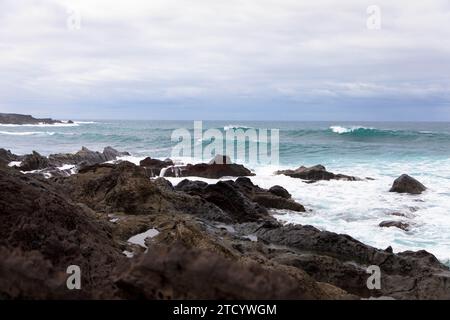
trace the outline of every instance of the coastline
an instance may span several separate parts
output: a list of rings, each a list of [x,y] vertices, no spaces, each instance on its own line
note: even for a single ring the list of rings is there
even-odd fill
[[[286,209],[294,207],[301,212],[309,209],[303,209],[282,185],[277,188],[281,191],[280,195],[272,193],[272,189],[259,187],[250,180],[257,177],[213,179],[192,177],[164,178],[155,175],[154,168],[138,166],[126,161],[113,162],[117,159],[131,157],[121,152],[106,148],[103,153],[83,149],[76,155],[64,155],[64,161],[75,159],[77,170],[46,179],[37,170],[25,175],[13,167],[4,166],[1,172],[20,188],[32,188],[36,182],[72,203],[82,203],[90,212],[90,225],[107,225],[111,230],[112,243],[108,245],[116,258],[112,259],[116,267],[122,270],[116,275],[120,280],[114,281],[103,276],[102,280],[115,288],[115,294],[123,298],[132,298],[136,290],[150,297],[151,278],[144,288],[133,279],[149,266],[161,274],[166,273],[160,266],[173,263],[181,264],[187,271],[176,278],[183,283],[193,283],[192,272],[204,272],[208,269],[207,265],[193,265],[187,262],[195,256],[202,261],[217,260],[218,276],[227,276],[227,281],[234,281],[229,274],[229,268],[244,268],[243,285],[249,285],[256,274],[270,282],[277,277],[288,277],[279,288],[279,297],[260,288],[246,293],[228,292],[231,297],[249,298],[253,294],[260,298],[277,298],[350,299],[387,296],[398,299],[447,298],[446,277],[450,277],[450,271],[432,255],[424,251],[393,253],[392,248],[376,249],[360,242],[347,235],[340,235],[303,224],[292,225],[278,222],[283,219],[273,211],[273,206]],[[368,290],[366,284],[367,275],[366,268],[371,264],[383,266],[385,287],[374,291]],[[180,298],[204,298],[202,290],[187,292],[172,282],[169,288]],[[289,288],[290,279],[293,275],[301,289],[294,297],[287,293],[300,289]],[[26,160],[30,163],[39,166],[46,162],[35,153]],[[145,237],[137,244],[129,240],[143,233]],[[25,158],[8,154],[10,160],[24,162]],[[11,208],[11,199],[2,198],[4,205]],[[90,287],[89,296],[102,294]],[[255,271],[252,266],[257,261],[263,267]],[[108,149],[113,159],[108,158],[105,165],[105,153]],[[209,176],[214,165],[205,166]],[[45,196],[41,208],[47,210]],[[424,281],[428,283],[427,288],[417,284]],[[225,285],[214,281],[214,286],[221,287]],[[59,158],[51,155],[47,160]],[[23,185],[21,176],[27,177]],[[158,159],[152,166],[161,164]],[[195,181],[207,179],[208,183]],[[405,264],[409,266],[409,272],[404,268]],[[350,184],[356,181],[341,181]],[[39,225],[38,221],[30,222]]]

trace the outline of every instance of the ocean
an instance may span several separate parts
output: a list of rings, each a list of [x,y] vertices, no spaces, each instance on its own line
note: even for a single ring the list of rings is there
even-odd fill
[[[308,210],[305,214],[282,211],[273,212],[279,220],[289,223],[309,224],[321,229],[350,235],[367,244],[383,249],[392,246],[394,252],[423,249],[435,254],[443,263],[450,264],[450,123],[364,122],[259,122],[207,121],[203,123],[203,129],[216,128],[224,132],[235,128],[255,128],[280,129],[280,141],[279,166],[263,165],[256,163],[244,164],[257,174],[252,179],[254,183],[266,188],[275,185],[282,185],[292,194],[294,199],[303,204]],[[116,121],[88,120],[68,124],[46,125],[0,125],[0,146],[17,154],[30,153],[33,149],[44,155],[61,152],[75,152],[83,146],[93,150],[100,150],[109,145],[121,151],[129,151],[132,155],[126,159],[137,163],[146,156],[163,159],[169,157],[175,143],[170,140],[174,129],[193,127],[193,121]],[[323,164],[329,171],[374,179],[353,182],[345,181],[322,181],[311,184],[304,183],[300,180],[272,174],[279,169],[296,168],[302,165],[308,166]],[[422,195],[407,195],[388,192],[393,180],[403,173],[410,174],[429,188]],[[384,220],[403,220],[411,225],[411,231],[405,231],[395,228],[382,228],[377,225]],[[182,161],[197,162],[201,160],[183,158]],[[175,185],[181,178],[169,178]],[[402,217],[391,215],[395,212],[402,213]],[[204,181],[214,182],[214,180],[197,178]]]

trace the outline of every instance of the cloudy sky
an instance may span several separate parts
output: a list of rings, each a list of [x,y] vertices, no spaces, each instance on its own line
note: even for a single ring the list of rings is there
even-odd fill
[[[374,2],[361,0],[332,1],[328,0],[110,0],[0,0],[0,112],[14,112],[63,118],[86,119],[127,119],[320,120],[450,120],[450,2],[446,0],[378,0]],[[381,28],[377,29],[377,13],[366,8],[375,4],[381,9]]]

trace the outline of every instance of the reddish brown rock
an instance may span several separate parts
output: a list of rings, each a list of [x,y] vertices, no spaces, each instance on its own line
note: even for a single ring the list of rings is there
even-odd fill
[[[408,175],[404,174],[395,180],[390,190],[390,192],[404,193],[415,194],[420,194],[427,189],[426,188],[422,183]]]
[[[317,165],[312,167],[308,167],[302,166],[294,170],[281,170],[276,172],[276,174],[281,174],[292,177],[310,181],[329,180],[336,180],[355,181],[362,180],[358,178],[351,176],[340,174],[336,174],[327,171],[325,167],[321,165]]]

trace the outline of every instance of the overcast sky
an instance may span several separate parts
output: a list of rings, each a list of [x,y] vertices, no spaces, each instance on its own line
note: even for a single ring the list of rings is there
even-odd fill
[[[88,119],[126,119],[321,120],[450,120],[450,2],[446,0],[387,0],[372,2],[361,0],[176,0],[80,0],[76,1],[44,0],[0,0],[0,112],[14,112],[61,118]],[[365,10],[374,3],[381,9],[381,29],[373,29],[372,15]]]

